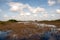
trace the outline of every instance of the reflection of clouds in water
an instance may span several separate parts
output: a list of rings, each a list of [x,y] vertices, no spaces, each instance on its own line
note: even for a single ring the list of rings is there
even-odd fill
[[[46,24],[38,23],[34,23],[35,25],[43,27],[51,27],[56,28],[56,26],[54,25]]]
[[[55,29],[58,31],[60,31],[60,28]]]
[[[18,38],[17,34],[13,34],[12,37],[13,40],[17,40]]]
[[[0,31],[0,40],[7,40],[9,38],[11,31],[9,30],[7,31]]]
[[[56,26],[54,25],[46,24],[42,23],[32,22],[17,22],[20,23],[24,23],[25,25],[28,24],[33,24],[40,27],[51,27],[56,28]]]
[[[11,31],[0,31],[0,37],[5,37],[9,35]]]
[[[53,27],[57,27],[55,25],[51,25],[45,24],[39,24],[42,26]]]

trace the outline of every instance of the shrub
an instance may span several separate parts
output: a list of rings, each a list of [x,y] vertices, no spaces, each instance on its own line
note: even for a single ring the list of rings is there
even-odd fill
[[[14,19],[10,19],[10,20],[7,21],[9,22],[16,22],[18,21]]]

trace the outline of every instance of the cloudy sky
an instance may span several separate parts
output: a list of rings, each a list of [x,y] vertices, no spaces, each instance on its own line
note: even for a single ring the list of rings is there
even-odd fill
[[[60,19],[60,0],[0,0],[0,20],[7,20],[11,19],[22,20],[51,20]]]

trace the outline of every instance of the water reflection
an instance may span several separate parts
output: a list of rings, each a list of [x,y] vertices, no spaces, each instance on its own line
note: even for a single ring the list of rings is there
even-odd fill
[[[32,35],[29,37],[28,38],[24,37],[20,38],[21,37],[18,38],[17,34],[13,34],[12,36],[14,36],[12,38],[8,37],[11,35],[8,34],[11,34],[11,31],[0,31],[0,40],[60,40],[60,33],[56,32],[58,33],[51,32],[47,31],[49,32],[43,32],[45,33],[38,35],[40,34],[36,34]]]
[[[0,31],[0,40],[7,40],[10,35],[10,33],[13,31],[9,30],[7,31]]]

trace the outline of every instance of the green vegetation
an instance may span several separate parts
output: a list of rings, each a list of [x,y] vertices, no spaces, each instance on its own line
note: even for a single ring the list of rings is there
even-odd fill
[[[54,21],[60,21],[60,19],[56,20]]]
[[[18,21],[14,19],[10,19],[10,20],[7,21],[9,22],[18,22]]]
[[[0,21],[0,25],[5,25],[12,22],[18,22],[18,21],[14,19],[11,19],[7,21]]]

